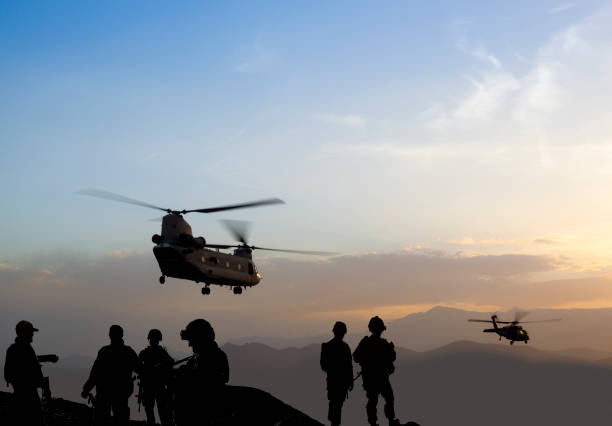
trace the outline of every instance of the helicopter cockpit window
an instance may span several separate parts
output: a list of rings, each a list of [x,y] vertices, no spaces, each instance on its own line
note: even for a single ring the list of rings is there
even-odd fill
[[[254,270],[253,265],[254,264],[250,263],[248,265],[248,272],[251,276],[252,275],[254,274]]]
[[[204,264],[205,262],[205,258],[203,255],[201,258],[201,263]]]

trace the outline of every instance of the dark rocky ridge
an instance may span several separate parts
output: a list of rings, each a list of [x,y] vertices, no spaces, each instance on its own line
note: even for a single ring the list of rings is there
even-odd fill
[[[229,413],[214,424],[220,426],[235,426],[251,424],[277,426],[322,426],[320,423],[286,404],[269,394],[256,388],[237,386],[228,386],[229,402],[230,406]],[[92,410],[87,405],[66,400],[58,397],[53,402],[53,421],[52,426],[85,426],[91,424]],[[10,393],[0,392],[0,424],[8,426],[8,407],[11,395]],[[131,421],[132,425],[144,425],[145,421]]]

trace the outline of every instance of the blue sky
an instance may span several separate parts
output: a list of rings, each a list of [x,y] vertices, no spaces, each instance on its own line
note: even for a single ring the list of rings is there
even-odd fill
[[[356,257],[375,252],[465,259],[471,256],[535,256],[541,268],[520,270],[525,279],[574,279],[611,274],[612,203],[608,201],[612,166],[612,39],[610,6],[604,1],[442,2],[133,2],[4,2],[0,7],[0,186],[4,199],[0,213],[0,272],[21,271],[48,277],[66,270],[67,258],[107,263],[110,256],[146,256],[152,263],[150,235],[159,232],[157,211],[76,195],[78,189],[96,187],[170,208],[198,208],[270,197],[284,198],[286,205],[204,216],[188,215],[195,233],[219,244],[232,241],[215,219],[227,218],[253,220],[252,242],[261,246],[329,250]],[[475,300],[471,292],[451,298],[424,297],[419,304],[462,303],[505,306],[493,297]],[[612,307],[612,294],[597,292],[554,303]],[[362,302],[345,308],[363,310]],[[541,297],[531,304],[545,307]],[[262,252],[256,258],[272,263]],[[151,276],[159,273],[151,262]]]

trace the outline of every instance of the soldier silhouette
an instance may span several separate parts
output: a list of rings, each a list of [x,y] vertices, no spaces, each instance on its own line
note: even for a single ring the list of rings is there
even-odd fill
[[[356,363],[360,364],[364,390],[368,399],[366,407],[368,421],[370,425],[377,425],[377,406],[379,394],[385,399],[384,412],[391,426],[400,425],[400,421],[395,418],[394,397],[392,388],[388,376],[394,372],[394,362],[396,358],[394,344],[380,337],[386,328],[382,319],[376,316],[369,320],[368,329],[372,334],[363,338],[353,353],[353,358]]]
[[[139,353],[139,357],[142,363],[142,369],[140,377],[140,382],[139,399],[141,399],[144,406],[147,419],[147,425],[155,425],[155,414],[154,409],[156,402],[160,421],[162,426],[170,426],[172,422],[170,407],[169,395],[167,387],[171,370],[174,360],[159,343],[162,339],[162,334],[160,330],[156,329],[151,329],[148,334],[149,346]]]
[[[12,386],[13,390],[11,405],[11,424],[18,425],[37,426],[45,424],[38,389],[44,385],[42,372],[39,361],[45,361],[56,362],[58,358],[56,355],[43,355],[38,358],[32,346],[34,332],[38,331],[30,322],[22,320],[17,323],[15,342],[7,349],[4,368],[4,375],[6,382]]]
[[[225,386],[229,380],[229,367],[226,354],[220,349],[215,341],[215,333],[211,325],[205,319],[197,319],[190,322],[180,334],[182,339],[187,341],[193,352],[193,356],[176,373],[174,388],[175,418],[177,426],[186,426],[214,424],[215,421],[223,412]]]
[[[322,370],[327,373],[327,397],[329,401],[328,419],[332,426],[337,426],[341,424],[341,416],[343,403],[348,396],[348,392],[353,389],[353,372],[351,352],[349,345],[342,340],[347,332],[347,327],[345,323],[338,321],[333,328],[334,338],[327,342],[322,344],[321,350],[320,363]]]
[[[110,425],[112,409],[114,424],[123,426],[129,424],[130,410],[127,402],[133,391],[133,383],[132,372],[140,374],[141,364],[138,356],[132,348],[124,344],[122,327],[118,325],[112,325],[109,330],[110,344],[101,348],[93,365],[88,379],[84,385],[81,396],[87,398],[92,389],[96,387],[95,408],[95,417],[94,421],[96,425]]]

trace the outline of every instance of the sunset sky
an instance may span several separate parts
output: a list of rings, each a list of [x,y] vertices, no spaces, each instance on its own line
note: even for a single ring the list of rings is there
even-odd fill
[[[328,332],[336,318],[362,328],[373,313],[393,319],[440,304],[486,312],[509,308],[612,307],[612,7],[606,1],[555,1],[469,2],[366,1],[290,2],[5,2],[0,6],[0,186],[4,199],[0,213],[0,344],[12,340],[14,323],[25,317],[40,325],[43,344],[61,341],[75,353],[86,353],[103,344],[108,326],[117,321],[141,341],[154,325],[168,333],[179,348],[178,330],[194,317],[210,318],[221,339],[252,335],[297,336]],[[278,256],[256,251],[255,259],[264,277],[260,285],[239,296],[218,287],[204,298],[195,284],[170,278],[162,288],[150,238],[160,230],[157,211],[78,195],[75,191],[92,186],[165,207],[193,209],[278,196],[288,204],[216,214],[186,216],[195,233],[214,243],[233,243],[217,219],[252,220],[251,242],[262,246],[339,252],[332,258]]]

